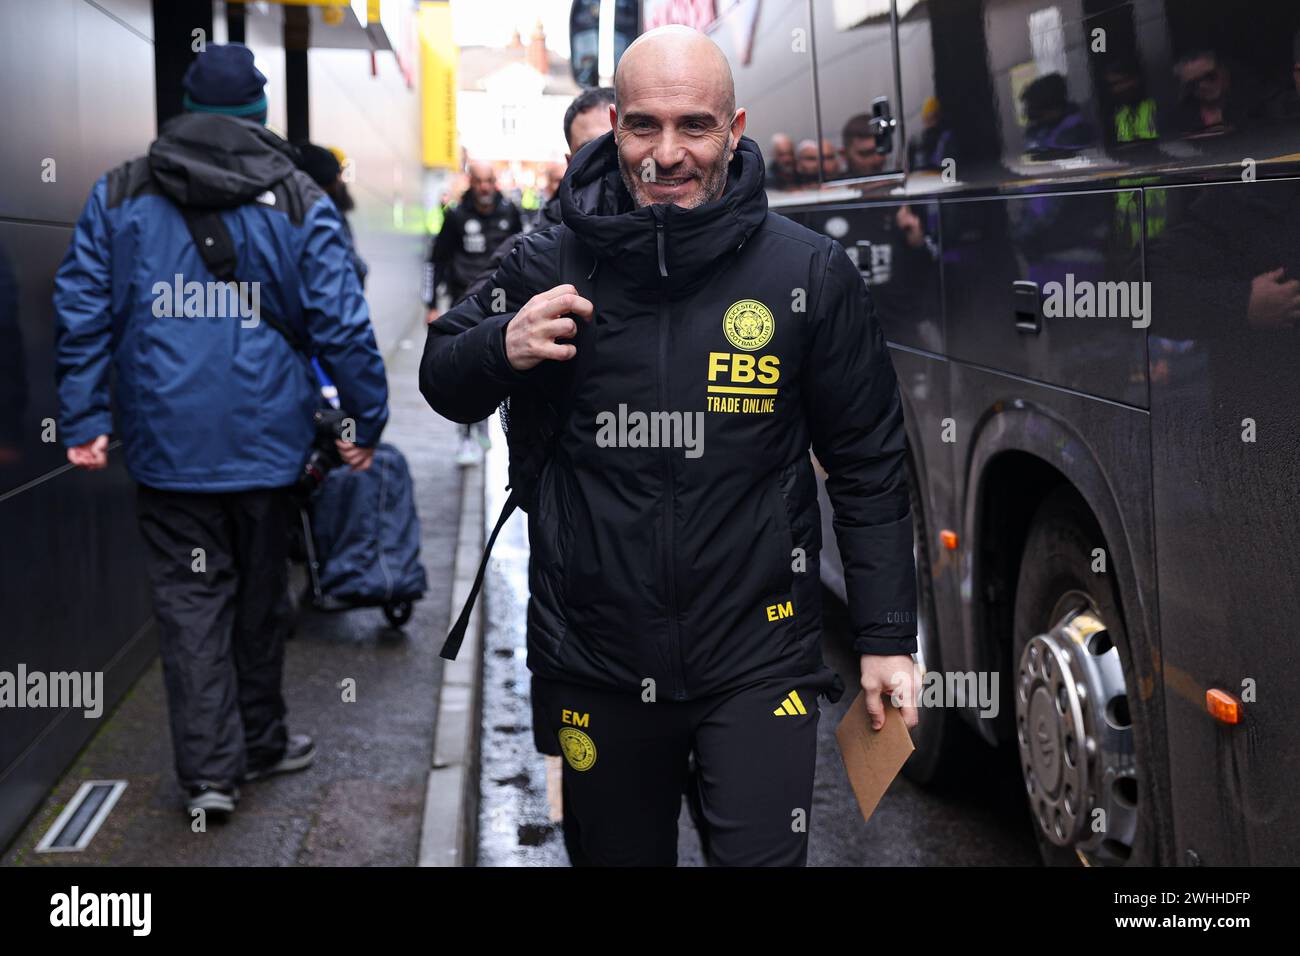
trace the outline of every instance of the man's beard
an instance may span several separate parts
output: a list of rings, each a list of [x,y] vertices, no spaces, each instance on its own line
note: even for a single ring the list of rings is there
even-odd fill
[[[729,148],[721,154],[718,161],[706,171],[702,179],[702,188],[696,190],[692,197],[684,201],[683,208],[691,209],[713,201],[720,197],[725,189],[729,163],[734,154]],[[622,180],[637,209],[660,201],[652,198],[646,190],[638,171],[630,171],[620,156],[619,166]]]

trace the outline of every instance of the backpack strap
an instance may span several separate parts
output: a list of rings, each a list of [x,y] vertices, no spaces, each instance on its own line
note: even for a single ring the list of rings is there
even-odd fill
[[[474,581],[458,617],[448,634],[440,653],[441,658],[454,661],[458,654],[468,627],[471,612],[481,590],[487,564],[493,547],[500,531],[508,519],[523,503],[528,490],[516,484],[510,491],[485,545]],[[560,255],[559,284],[573,284],[585,298],[591,299],[592,288],[590,280],[595,270],[594,265],[588,272],[577,247],[581,244],[566,226],[560,232]],[[560,407],[555,409],[554,433],[546,437],[552,442],[558,439],[558,433],[571,412],[577,375],[570,373],[563,389]],[[574,341],[582,340],[584,321],[578,320],[579,332]]]
[[[559,284],[572,284],[577,290],[578,294],[594,303],[593,280],[595,266],[583,253],[582,244],[568,227],[561,230]],[[555,413],[555,429],[557,434],[571,414],[577,382],[581,377],[577,372],[588,360],[587,350],[579,346],[579,351],[572,361],[563,363],[559,390],[560,398],[558,407],[553,406]],[[571,341],[576,347],[585,339],[590,341],[588,322],[576,319],[577,333]],[[594,313],[591,322],[596,322]]]
[[[506,522],[519,506],[520,489],[511,489],[485,545],[473,583],[457,619],[448,634],[440,653],[440,657],[454,661],[459,653],[468,625],[473,607],[481,590],[489,557],[499,533]]]
[[[195,207],[176,204],[197,249],[214,278],[221,282],[238,282],[235,272],[237,263],[237,252],[231,235],[222,218],[220,209]],[[287,340],[291,347],[304,355],[308,354],[307,343],[293,330],[283,322],[271,315],[258,315],[259,320],[264,321]]]
[[[188,206],[178,206],[192,239],[209,270],[219,282],[236,282],[235,271],[237,263],[237,253],[230,233],[217,209]]]

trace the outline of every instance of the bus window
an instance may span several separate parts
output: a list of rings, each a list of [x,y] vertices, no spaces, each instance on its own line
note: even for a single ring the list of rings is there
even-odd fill
[[[897,104],[891,19],[889,0],[842,0],[838,2],[813,4],[817,85],[822,138],[820,172],[823,181],[857,179],[900,171],[902,150],[897,138],[893,112]]]
[[[600,60],[600,25],[601,5],[599,0],[574,0],[570,13],[570,58],[572,74],[578,85],[585,88],[601,85],[601,71],[603,67],[611,76],[622,54],[638,33],[639,8],[635,0],[617,0],[612,8],[613,24],[613,48],[606,53],[612,55],[612,60],[602,64]]]
[[[754,140],[763,151],[769,191],[781,192],[819,186],[810,31],[805,0],[741,0],[727,9],[709,29],[709,34],[726,55],[733,71],[737,107],[746,108],[746,135]],[[800,148],[811,144],[811,156],[799,161]]]

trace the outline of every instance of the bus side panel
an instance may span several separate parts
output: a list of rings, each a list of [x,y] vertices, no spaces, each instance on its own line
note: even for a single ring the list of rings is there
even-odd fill
[[[1027,524],[1052,485],[1039,479],[1006,502],[1001,525],[981,528],[980,512],[1000,489],[997,485],[1024,474],[1030,466],[1049,466],[1080,493],[1096,518],[1105,540],[1106,573],[1114,576],[1123,609],[1135,676],[1128,689],[1141,749],[1150,760],[1138,773],[1149,781],[1160,847],[1172,846],[1163,695],[1159,684],[1160,652],[1149,448],[1152,434],[1147,412],[955,362],[950,363],[950,397],[958,422],[953,456],[963,484],[962,562],[963,635],[969,668],[1001,671],[1004,712],[997,723],[1005,738],[1013,731],[1014,705],[1009,684],[1018,662],[1011,661],[1011,624],[1022,539],[1003,574],[990,575],[1008,544],[990,544],[1013,518]]]
[[[945,337],[950,358],[1005,371],[1138,407],[1146,407],[1146,331],[1150,311],[1141,280],[1141,192],[1131,190],[1000,199],[943,201]]]
[[[1300,402],[1298,306],[1300,269],[1300,179],[1147,190],[1147,205],[1165,212],[1147,220],[1147,267],[1157,312],[1150,330],[1154,498],[1159,557],[1164,676],[1169,704],[1169,736],[1180,861],[1211,864],[1293,864],[1300,855],[1300,706],[1300,643],[1291,624],[1300,604]],[[1218,688],[1244,700],[1242,724],[1230,726],[1215,721],[1206,711],[1206,690]]]

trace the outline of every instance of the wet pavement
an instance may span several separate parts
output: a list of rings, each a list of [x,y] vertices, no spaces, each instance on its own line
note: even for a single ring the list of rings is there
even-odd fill
[[[391,629],[378,608],[326,614],[304,609],[286,651],[284,683],[291,731],[313,735],[319,752],[312,768],[245,786],[238,810],[229,824],[210,823],[206,832],[193,833],[174,774],[160,666],[155,660],[89,743],[0,861],[7,865],[411,865],[416,862],[428,770],[431,764],[441,659],[437,655],[448,617],[450,580],[458,527],[461,479],[454,458],[458,439],[456,426],[433,415],[419,394],[416,377],[425,328],[407,297],[405,332],[397,332],[398,308],[375,318],[381,346],[385,348],[391,392],[391,420],[383,438],[405,453],[412,472],[430,589],[403,630]],[[127,780],[125,793],[85,852],[36,854],[32,849],[83,780]],[[345,703],[340,685],[345,678],[355,679],[356,701]]]
[[[830,592],[823,592],[827,612],[823,651],[827,663],[841,673],[847,691],[836,705],[821,699],[817,767],[810,827],[809,866],[1039,866],[1040,861],[1016,759],[984,747],[978,761],[978,775],[944,791],[918,786],[901,775],[893,782],[869,821],[864,824],[839,754],[834,731],[856,695],[859,677],[844,608]]]
[[[533,747],[528,671],[525,665],[524,626],[527,595],[527,566],[528,554],[526,516],[517,511],[502,529],[495,544],[484,581],[484,610],[482,709],[477,866],[567,866],[560,826],[549,821],[546,760]],[[485,466],[485,520],[493,524],[505,498],[506,472],[505,440],[497,417],[488,422],[492,445]]]
[[[838,600],[826,591],[826,631],[823,647],[827,662],[842,675],[847,690],[837,705],[822,699],[813,808],[810,817],[809,866],[1039,865],[1017,766],[988,750],[978,778],[945,793],[922,788],[900,776],[891,786],[869,822],[863,823],[838,751],[834,730],[855,696],[858,678],[847,625]],[[568,866],[561,825],[552,821],[548,801],[546,759],[534,749],[524,635],[527,588],[527,540],[525,516],[517,513],[501,531],[485,581],[486,603],[478,866]],[[487,521],[495,520],[506,485],[504,455],[492,453],[487,464]],[[699,841],[685,807],[679,820],[679,866],[704,866]],[[494,422],[494,449],[505,447]]]

